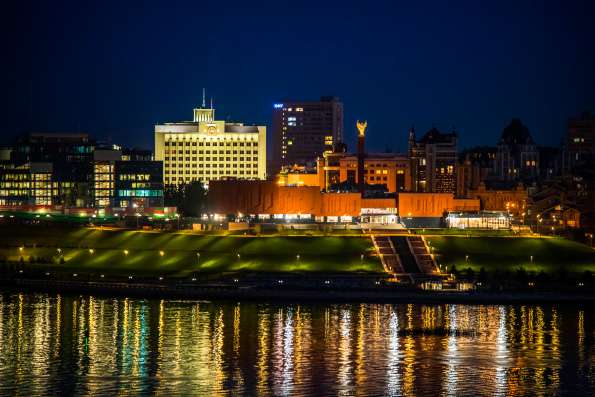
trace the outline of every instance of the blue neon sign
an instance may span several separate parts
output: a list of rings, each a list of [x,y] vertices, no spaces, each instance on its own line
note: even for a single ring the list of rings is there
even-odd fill
[[[283,104],[281,103],[276,103],[275,105],[274,103],[274,108],[277,109],[282,108],[283,106]]]

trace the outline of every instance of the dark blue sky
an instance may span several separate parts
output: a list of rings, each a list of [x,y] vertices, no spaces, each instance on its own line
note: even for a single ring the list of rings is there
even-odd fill
[[[282,1],[233,3],[212,0],[187,2],[165,1],[125,2],[26,2],[3,9],[1,42],[4,52],[2,63],[1,135],[4,141],[23,131],[87,131],[100,138],[110,137],[114,143],[152,148],[154,123],[190,119],[193,107],[200,104],[202,86],[215,100],[218,115],[241,121],[270,124],[273,103],[285,98],[317,98],[322,95],[337,95],[344,101],[346,133],[355,137],[354,119],[368,119],[370,148],[405,150],[408,127],[414,124],[421,134],[434,124],[445,131],[456,125],[462,147],[495,143],[501,131],[512,117],[520,117],[540,144],[557,144],[564,132],[567,117],[595,107],[595,7],[591,1],[528,2],[481,1],[333,2]]]

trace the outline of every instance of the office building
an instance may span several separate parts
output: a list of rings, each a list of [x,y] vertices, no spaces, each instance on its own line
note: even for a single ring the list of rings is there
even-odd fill
[[[64,208],[110,208],[137,205],[156,207],[163,206],[162,162],[153,161],[151,151],[123,150],[115,145],[100,145],[86,134],[42,134],[36,133],[19,137],[14,145],[3,149],[0,161],[0,205],[11,207],[42,206],[60,206]]]
[[[274,104],[273,109],[273,134],[272,157],[270,167],[270,174],[277,174],[282,168],[296,165],[307,165],[312,164],[325,153],[333,150],[333,146],[343,141],[343,105],[337,97],[321,97],[319,101],[286,101]]]
[[[456,187],[457,145],[458,137],[455,131],[448,133],[442,133],[433,126],[420,140],[416,140],[415,130],[412,128],[409,133],[409,155],[411,163],[412,185],[413,191],[418,192],[445,193],[456,193]]]
[[[233,123],[215,119],[215,108],[206,108],[203,99],[203,107],[194,109],[194,117],[192,121],[167,123],[155,125],[155,159],[164,162],[163,179],[165,185],[178,185],[196,181],[208,182],[213,180],[230,179],[266,179],[266,127],[239,123]]]

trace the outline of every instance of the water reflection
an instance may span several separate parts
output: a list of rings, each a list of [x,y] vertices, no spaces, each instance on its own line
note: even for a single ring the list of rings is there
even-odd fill
[[[592,311],[581,308],[545,306],[387,305],[282,305],[247,303],[219,303],[188,301],[114,299],[87,296],[74,297],[50,295],[0,295],[0,394],[51,394],[60,390],[66,394],[152,394],[215,394],[229,392],[255,395],[417,395],[422,394],[461,395],[594,394],[595,318]]]

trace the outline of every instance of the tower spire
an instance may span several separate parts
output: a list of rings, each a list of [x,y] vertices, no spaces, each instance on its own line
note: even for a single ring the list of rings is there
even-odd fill
[[[213,109],[213,97],[211,97],[210,100],[210,108]]]
[[[206,96],[205,88],[203,86],[202,97],[202,108],[205,108],[206,106],[205,96]]]

